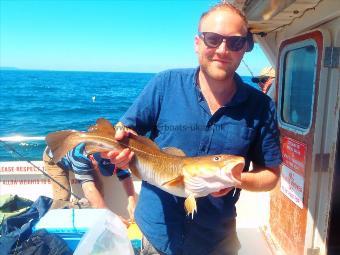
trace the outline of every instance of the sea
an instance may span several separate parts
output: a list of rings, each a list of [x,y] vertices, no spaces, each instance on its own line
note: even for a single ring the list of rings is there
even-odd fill
[[[96,119],[103,117],[114,123],[122,116],[148,82],[155,74],[151,73],[95,72],[63,71],[2,70],[1,70],[0,72],[0,162],[13,161],[41,160],[43,151],[46,145],[44,138],[48,133],[66,129],[85,130],[95,123]],[[252,83],[250,76],[242,76],[243,80],[252,86],[257,87],[257,85]]]

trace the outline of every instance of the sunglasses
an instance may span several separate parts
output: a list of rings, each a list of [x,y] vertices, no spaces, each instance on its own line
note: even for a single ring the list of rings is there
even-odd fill
[[[199,32],[199,36],[203,41],[207,47],[212,48],[218,48],[224,40],[226,43],[226,45],[229,50],[234,51],[240,51],[244,46],[247,41],[247,37],[239,36],[225,36],[212,32]]]
[[[257,83],[264,83],[268,81],[269,77],[265,77],[257,78],[259,77],[254,77],[250,80],[252,80],[252,82]]]

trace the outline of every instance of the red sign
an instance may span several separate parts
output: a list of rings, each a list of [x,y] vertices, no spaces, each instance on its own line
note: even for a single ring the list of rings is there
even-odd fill
[[[306,153],[307,148],[306,144],[304,144],[291,138],[287,137],[282,137],[282,148],[283,164],[295,171],[301,175],[304,176],[305,167]]]

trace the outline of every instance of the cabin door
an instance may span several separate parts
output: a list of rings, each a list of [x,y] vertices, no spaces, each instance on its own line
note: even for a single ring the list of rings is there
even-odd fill
[[[330,37],[328,32],[324,30],[317,30],[300,35],[282,42],[279,49],[277,72],[277,105],[283,160],[280,183],[271,194],[270,213],[270,227],[272,235],[285,253],[290,255],[323,254],[316,250],[320,248],[317,239],[325,240],[326,225],[318,224],[324,219],[320,212],[328,215],[330,196],[328,166],[330,155],[325,132],[328,127],[327,118],[327,107],[326,98],[328,92],[329,68],[324,67],[324,48],[330,46]]]
[[[330,76],[330,81],[334,88],[334,92],[331,91],[329,94],[335,96],[334,103],[334,107],[330,107],[338,117],[332,122],[337,123],[337,130],[336,137],[337,141],[336,145],[333,150],[335,155],[334,160],[334,165],[331,159],[330,161],[330,167],[334,166],[334,170],[333,179],[329,219],[328,221],[327,240],[326,238],[328,255],[340,255],[340,115],[340,59],[339,54],[333,58],[338,60],[337,66],[332,69]],[[334,26],[334,30],[333,43],[334,49],[340,50],[340,33],[339,22]]]
[[[340,215],[340,138],[339,140],[340,132],[340,127],[338,133],[338,142],[336,151],[335,166],[333,186],[332,196],[331,200],[329,226],[327,237],[327,245],[328,255],[339,255],[340,253]]]

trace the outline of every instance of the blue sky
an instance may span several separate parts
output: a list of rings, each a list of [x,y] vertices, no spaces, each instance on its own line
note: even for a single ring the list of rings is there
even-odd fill
[[[193,47],[194,37],[197,31],[197,23],[202,12],[206,10],[217,1],[213,0],[95,0],[0,0],[0,67],[16,67],[26,69],[96,71],[151,72],[157,72],[165,69],[197,66],[197,59]],[[245,61],[255,75],[259,72],[262,67],[269,65],[260,48],[257,44],[254,50],[245,56]],[[251,75],[245,66],[241,64],[238,71],[241,75]]]

